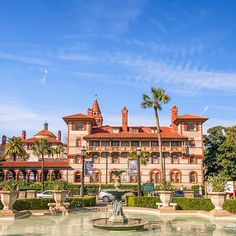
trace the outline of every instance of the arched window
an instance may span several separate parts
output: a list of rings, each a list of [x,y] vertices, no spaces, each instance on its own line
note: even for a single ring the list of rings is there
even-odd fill
[[[159,157],[157,153],[153,153],[151,156],[152,165],[153,164],[157,164],[159,161],[158,157],[159,159]]]
[[[7,175],[7,179],[14,179],[14,175],[12,171],[8,171]]]
[[[36,180],[36,176],[34,172],[32,170],[29,174],[29,175],[28,179],[29,177],[29,182],[35,182]]]
[[[21,171],[19,171],[18,176],[18,180],[24,180],[24,173]]]
[[[173,154],[171,157],[171,164],[178,164],[178,155],[177,154]]]
[[[190,176],[190,183],[196,183],[197,181],[197,176],[196,172],[191,172],[189,178]]]
[[[81,182],[82,178],[82,176],[81,172],[77,171],[74,176],[74,182]]]
[[[98,154],[94,154],[92,157],[92,160],[94,164],[99,164],[99,158]]]
[[[174,183],[181,183],[181,175],[180,171],[176,170],[177,171],[172,171],[170,174],[170,181]]]
[[[190,164],[195,164],[195,157],[194,156],[190,156]]]
[[[111,159],[112,164],[118,164],[119,162],[119,157],[118,153],[113,153],[112,156],[112,161]]]
[[[150,181],[153,183],[160,183],[160,171],[156,170],[153,170],[151,173],[150,177]]]

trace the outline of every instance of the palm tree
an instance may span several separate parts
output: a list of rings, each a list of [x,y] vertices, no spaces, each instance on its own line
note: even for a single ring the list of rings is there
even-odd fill
[[[50,145],[47,140],[42,138],[43,139],[39,139],[35,140],[35,142],[33,146],[33,154],[39,157],[41,156],[42,158],[42,164],[41,168],[42,172],[42,191],[44,191],[44,156],[50,153],[51,153],[52,147],[51,149]]]
[[[141,196],[141,183],[140,168],[140,164],[142,165],[146,165],[148,163],[150,155],[148,152],[142,152],[140,148],[139,147],[139,151],[135,152],[133,152],[129,153],[128,160],[137,160],[137,168],[138,174],[137,172],[138,176],[137,176],[138,178],[138,196]]]
[[[60,158],[62,154],[63,155],[65,151],[65,146],[62,144],[60,144],[56,147],[57,153],[59,156]]]
[[[159,119],[158,112],[162,110],[162,105],[167,103],[170,101],[170,97],[166,94],[165,90],[161,88],[156,88],[152,87],[151,90],[151,96],[146,95],[148,94],[143,94],[143,100],[141,104],[141,106],[143,109],[152,108],[154,109],[154,112],[156,125],[158,140],[160,156],[162,173],[163,175],[163,180],[166,181],[166,176],[165,161],[163,158],[162,149],[161,132]]]
[[[4,157],[8,155],[12,156],[14,162],[15,160],[16,162],[16,158],[22,157],[26,157],[27,155],[27,153],[25,149],[21,138],[13,136],[12,138],[8,138],[8,143],[7,143],[4,151],[2,156]]]

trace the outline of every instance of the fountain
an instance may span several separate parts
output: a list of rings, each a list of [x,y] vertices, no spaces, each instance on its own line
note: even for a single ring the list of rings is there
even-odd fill
[[[112,215],[108,218],[101,218],[93,219],[92,221],[93,227],[101,229],[110,230],[117,230],[121,231],[130,230],[140,230],[144,229],[145,224],[146,225],[150,223],[148,221],[137,218],[132,218],[130,219],[125,216],[123,211],[122,204],[122,196],[128,191],[123,191],[119,189],[120,183],[120,178],[116,178],[115,181],[116,181],[114,185],[116,189],[113,194],[115,198],[112,202],[111,207],[112,205]]]

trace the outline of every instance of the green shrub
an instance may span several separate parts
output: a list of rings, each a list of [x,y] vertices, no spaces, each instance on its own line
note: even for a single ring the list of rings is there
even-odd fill
[[[26,210],[40,210],[49,209],[48,204],[48,203],[52,203],[55,202],[54,199],[50,198],[18,198],[15,203],[14,202],[13,208],[19,211]],[[65,201],[70,203],[70,208],[87,207],[91,206],[95,206],[96,202],[96,197],[92,197],[89,196],[82,198],[69,198]],[[0,201],[0,209],[4,208],[3,207],[2,203]]]
[[[161,201],[159,197],[153,197],[143,196],[141,197],[127,197],[127,205],[130,207],[136,207],[153,208],[157,208],[156,203]]]
[[[176,197],[178,198],[173,198],[172,201],[173,203],[177,203],[177,209],[182,210],[204,210],[209,211],[213,209],[215,209],[214,208],[213,204],[212,204],[210,199],[206,198],[188,198]]]
[[[236,213],[236,199],[227,199],[224,203],[224,204],[223,208],[231,213]]]

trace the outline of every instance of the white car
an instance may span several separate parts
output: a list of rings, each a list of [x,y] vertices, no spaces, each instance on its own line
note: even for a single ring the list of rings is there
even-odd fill
[[[37,193],[37,197],[40,198],[53,198],[53,190],[46,190],[40,193]]]
[[[102,190],[101,190],[98,196],[98,199],[103,200],[103,202],[107,202],[111,201],[115,199],[114,195],[111,194],[112,190],[113,189],[104,189]]]

